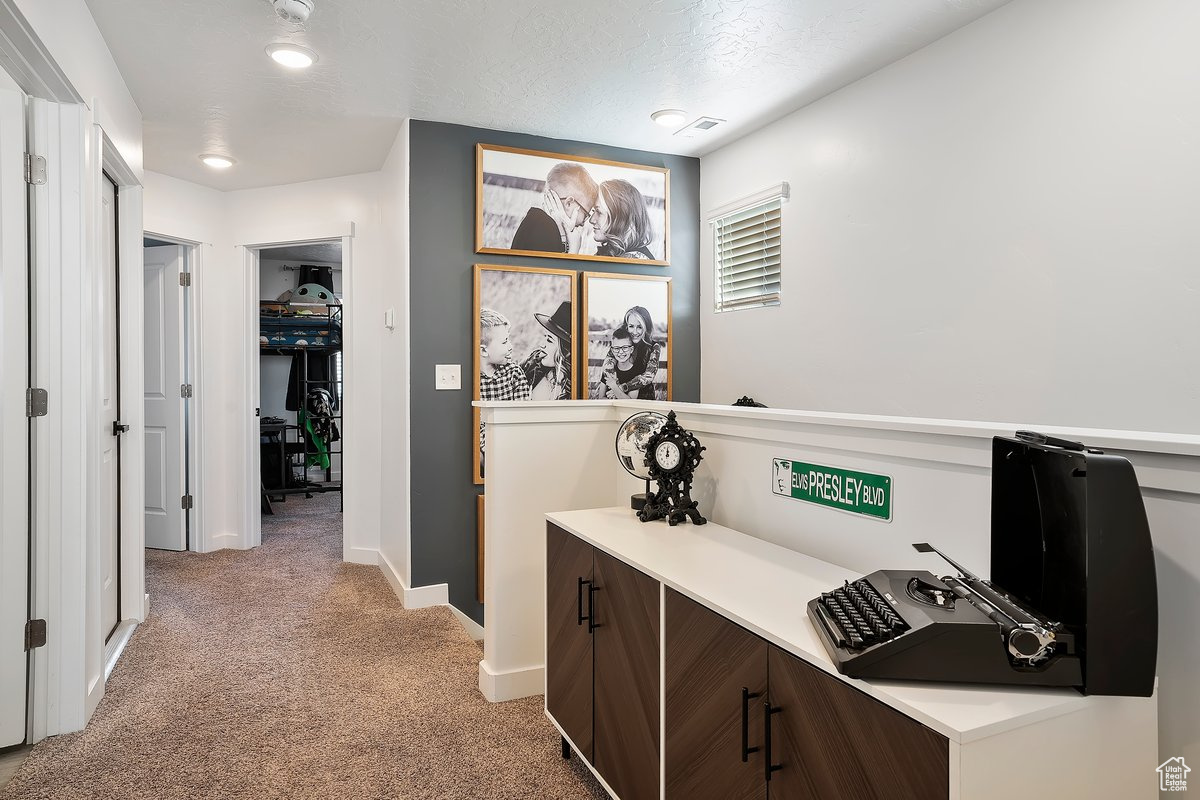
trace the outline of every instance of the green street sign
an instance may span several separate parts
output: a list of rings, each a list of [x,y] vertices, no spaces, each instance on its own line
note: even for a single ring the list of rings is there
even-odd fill
[[[892,480],[890,476],[867,473],[776,458],[773,462],[772,490],[775,494],[885,521],[891,522]]]

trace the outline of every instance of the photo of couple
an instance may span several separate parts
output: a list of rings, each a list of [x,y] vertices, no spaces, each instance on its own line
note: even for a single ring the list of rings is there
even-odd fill
[[[671,399],[670,343],[671,285],[669,277],[584,273],[583,314],[587,327],[588,361],[582,396],[591,399],[633,399],[667,401]]]
[[[477,148],[477,252],[523,254],[540,256],[665,265],[669,263],[669,169],[650,167],[479,144]]]
[[[474,274],[475,344],[474,399],[518,401],[574,399],[579,395],[573,379],[575,328],[573,301],[576,277],[574,271],[523,267],[476,265]],[[475,441],[472,475],[476,484],[483,483],[485,469],[486,429],[480,421],[478,409],[473,409]]]

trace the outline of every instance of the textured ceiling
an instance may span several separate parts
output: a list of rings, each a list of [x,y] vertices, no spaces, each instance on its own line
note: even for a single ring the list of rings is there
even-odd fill
[[[277,19],[267,0],[86,0],[145,118],[145,167],[226,191],[378,170],[404,117],[411,117],[689,155],[705,153],[912,52],[1004,4],[1007,0],[614,0],[596,3],[526,0],[316,0],[316,11],[303,28]],[[729,120],[700,138],[682,139],[650,123],[649,113],[664,106]],[[303,73],[289,72],[266,58],[264,46],[279,39],[303,43],[319,53],[320,63]],[[222,152],[239,161],[230,171],[214,172],[197,161],[201,152]]]

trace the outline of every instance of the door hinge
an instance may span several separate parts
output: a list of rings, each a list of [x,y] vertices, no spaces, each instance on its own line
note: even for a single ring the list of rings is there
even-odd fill
[[[24,156],[24,176],[27,183],[33,185],[45,185],[47,178],[47,163],[44,157],[34,155],[27,153]]]
[[[45,619],[33,619],[26,623],[24,635],[24,647],[26,651],[45,646],[47,643],[47,623]]]
[[[181,398],[189,398],[193,397],[193,384],[181,384]]]
[[[192,495],[188,494],[181,497],[181,508],[184,510],[191,510],[194,506],[194,499]]]
[[[190,287],[192,284],[192,277],[190,272],[181,272],[179,275],[179,283],[181,287]]]
[[[48,393],[45,389],[31,388],[27,388],[26,399],[26,415],[31,418],[36,417],[46,416],[48,412]]]

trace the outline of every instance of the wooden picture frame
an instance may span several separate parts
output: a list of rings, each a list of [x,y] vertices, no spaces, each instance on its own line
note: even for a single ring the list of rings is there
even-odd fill
[[[477,549],[476,582],[477,602],[484,604],[485,545],[485,526],[484,522],[485,506],[485,494],[477,495],[476,504],[477,518],[476,523]]]
[[[665,266],[670,264],[670,169],[666,168],[496,145],[476,144],[476,253],[484,253]],[[562,245],[562,232],[542,209],[549,170],[562,163],[577,165],[588,173],[592,194],[578,200],[568,193],[565,199],[558,195],[565,218],[585,219],[574,231],[579,237],[578,250],[567,251],[576,244]],[[635,198],[642,201],[641,212],[633,210]],[[612,202],[601,202],[601,197],[609,197]]]
[[[579,396],[575,370],[578,350],[577,309],[576,305],[577,273],[573,270],[518,266],[475,264],[473,280],[473,399],[575,399]],[[481,354],[484,346],[480,311],[485,308],[497,313],[507,322],[507,342],[502,340],[496,345],[510,349],[506,363],[517,364],[517,372],[508,371],[509,380],[518,382],[517,397],[482,398]],[[472,479],[477,486],[484,483],[484,457],[480,410],[472,407]],[[531,386],[520,365],[538,349],[546,356],[532,367],[535,377]],[[569,333],[569,353],[563,353],[561,333]],[[529,398],[519,388],[519,381],[524,381]],[[563,355],[569,356],[569,365],[563,362]],[[551,355],[551,347],[559,351]],[[564,392],[569,396],[553,396]]]
[[[672,379],[672,366],[674,345],[672,335],[672,284],[671,277],[593,272],[584,272],[583,277],[581,318],[586,336],[587,359],[580,370],[581,398],[607,399],[606,391],[598,385],[603,374],[603,362],[610,353],[611,333],[627,321],[636,307],[649,311],[652,341],[667,351],[659,359],[660,364],[654,383],[654,396],[637,399],[673,400]],[[665,326],[654,323],[657,314],[657,319],[666,319]]]

